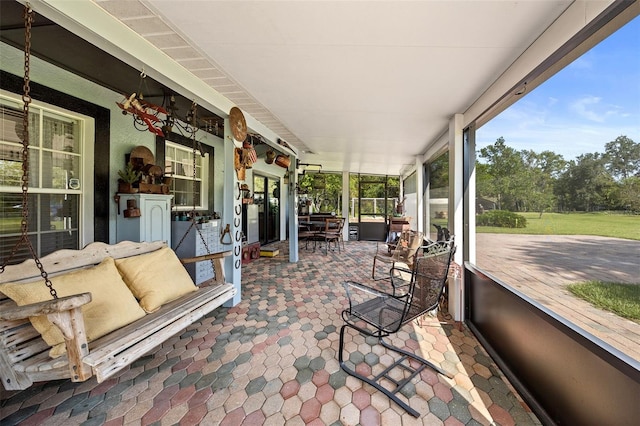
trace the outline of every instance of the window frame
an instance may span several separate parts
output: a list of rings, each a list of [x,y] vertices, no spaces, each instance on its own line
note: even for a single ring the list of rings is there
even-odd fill
[[[29,109],[29,114],[35,114],[38,127],[37,132],[30,130],[30,136],[37,135],[38,141],[30,140],[29,150],[37,150],[38,181],[34,186],[32,180],[28,189],[29,195],[36,195],[35,202],[40,207],[35,214],[31,215],[30,225],[35,221],[35,230],[31,225],[29,234],[35,237],[34,249],[39,256],[44,256],[52,251],[42,251],[44,246],[40,235],[51,234],[53,230],[47,229],[41,229],[42,224],[40,218],[45,214],[50,214],[51,205],[41,206],[41,200],[41,195],[70,195],[79,197],[77,208],[77,226],[69,220],[69,229],[65,220],[64,224],[65,228],[56,232],[77,231],[77,238],[73,246],[54,247],[54,251],[60,248],[68,248],[79,249],[93,240],[94,234],[94,175],[93,171],[95,136],[95,118],[43,102],[32,100]],[[79,159],[78,171],[79,189],[70,189],[68,181],[65,188],[43,187],[42,182],[42,171],[45,167],[42,161],[43,153],[64,154],[64,150],[55,149],[43,146],[43,124],[45,116],[56,116],[76,122],[79,128],[75,134],[79,139],[78,144],[79,152],[72,155]],[[20,95],[0,89],[0,105],[22,110],[23,102]],[[21,186],[0,185],[0,192],[8,194],[21,194],[22,190]],[[22,144],[10,141],[6,142],[22,150]],[[33,161],[29,164],[33,168]],[[11,233],[6,235],[15,235]]]
[[[214,184],[214,169],[215,151],[213,146],[197,142],[198,146],[197,150],[205,154],[206,161],[203,162],[203,169],[201,177],[202,184],[201,189],[201,203],[195,210],[201,212],[211,212],[215,211],[213,194]],[[164,137],[156,136],[156,163],[165,165],[166,159],[166,146],[167,142],[175,146],[179,146],[193,155],[193,140],[176,133],[169,133]],[[193,204],[180,206],[176,204],[175,195],[172,199],[172,211],[177,212],[187,212],[193,210]]]

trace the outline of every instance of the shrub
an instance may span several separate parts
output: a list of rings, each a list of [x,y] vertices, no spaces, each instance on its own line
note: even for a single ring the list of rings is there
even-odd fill
[[[509,211],[497,210],[489,210],[480,215],[477,216],[476,223],[479,226],[489,226],[509,228],[525,228],[527,223],[526,217]]]

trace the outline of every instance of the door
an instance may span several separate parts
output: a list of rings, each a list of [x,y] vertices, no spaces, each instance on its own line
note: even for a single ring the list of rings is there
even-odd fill
[[[361,176],[359,182],[359,239],[370,241],[385,241],[387,235],[386,222],[386,218],[392,211],[394,200],[389,198],[389,190],[386,176]]]
[[[254,202],[258,207],[259,240],[261,245],[267,244],[272,242],[279,241],[280,233],[279,224],[280,226],[280,186],[279,179],[254,174],[253,178],[254,182]]]

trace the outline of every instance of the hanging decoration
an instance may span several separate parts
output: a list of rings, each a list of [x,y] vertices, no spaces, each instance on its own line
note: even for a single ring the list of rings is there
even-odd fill
[[[220,118],[215,116],[203,119],[202,123],[198,120],[196,112],[197,104],[193,102],[185,117],[179,117],[176,99],[173,94],[164,94],[161,106],[144,100],[144,91],[148,92],[146,81],[146,75],[144,69],[140,74],[140,80],[138,90],[130,95],[123,95],[123,100],[116,103],[124,115],[130,114],[133,118],[134,128],[140,131],[149,131],[159,136],[165,137],[174,131],[188,138],[192,138],[198,130],[202,129],[219,137],[220,129],[219,122]],[[203,151],[199,145],[200,154],[204,156]]]
[[[163,128],[165,128],[165,117],[168,115],[166,110],[162,107],[145,101],[142,91],[146,84],[146,75],[143,70],[140,75],[140,81],[138,91],[126,96],[125,94],[122,102],[116,102],[117,106],[122,109],[122,115],[130,114],[133,116],[134,126],[137,129],[143,131],[147,130],[159,136],[164,137],[165,135]]]
[[[275,160],[275,164],[283,168],[287,169],[290,165],[291,161],[289,156],[285,156],[285,155],[280,154],[276,156]]]
[[[274,161],[276,157],[276,154],[274,150],[270,149],[266,152],[266,156],[265,161],[267,164],[273,164]]]
[[[252,168],[253,164],[257,162],[257,154],[252,142],[252,137],[248,135],[245,139],[242,146],[242,160],[244,165],[246,169]]]
[[[244,181],[246,176],[246,172],[245,167],[243,163],[243,153],[241,148],[234,148],[234,168],[236,172],[238,180]]]
[[[239,142],[244,142],[247,136],[247,127],[245,118],[241,110],[236,107],[232,107],[229,114],[229,119],[230,123],[231,131],[235,140]]]

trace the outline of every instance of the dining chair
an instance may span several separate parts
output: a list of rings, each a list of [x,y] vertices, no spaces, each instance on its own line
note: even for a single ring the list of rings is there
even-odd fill
[[[344,224],[345,218],[325,218],[325,225],[324,229],[316,233],[316,242],[324,241],[325,245],[325,254],[327,254],[330,249],[330,244],[335,243],[339,253],[341,252],[340,247],[340,241],[342,238],[342,231]]]
[[[298,216],[298,241],[304,241],[305,245],[305,249],[308,249],[308,245],[310,241],[313,241],[313,237],[315,236],[315,232],[309,224],[311,217],[307,215],[308,216]]]

